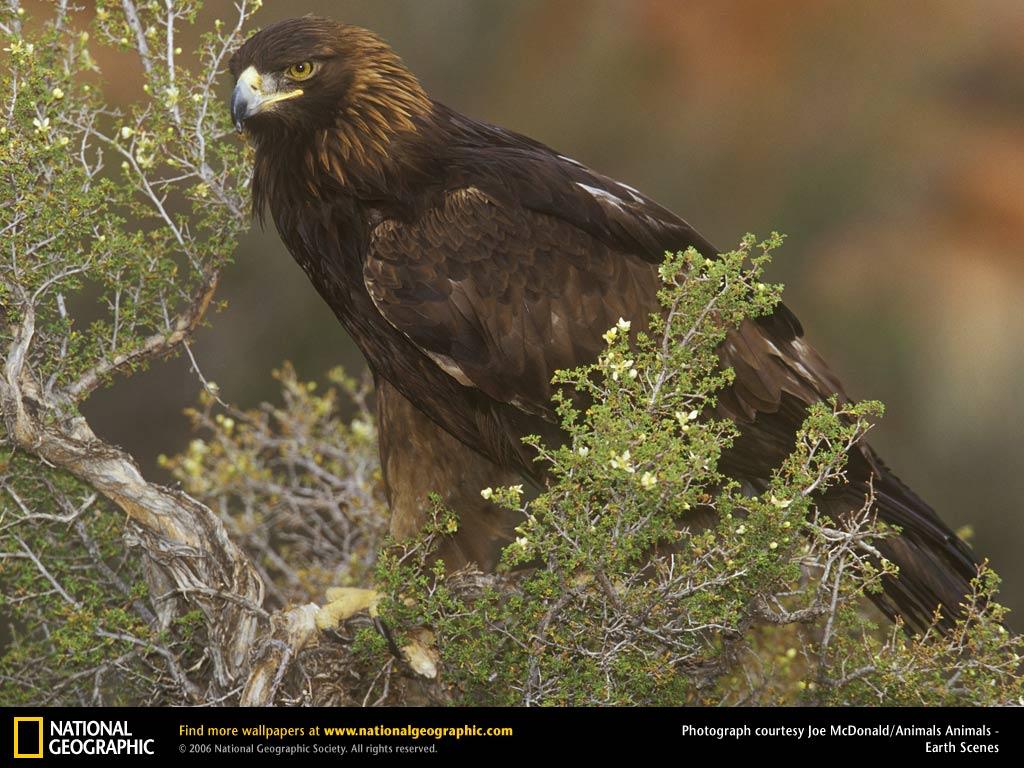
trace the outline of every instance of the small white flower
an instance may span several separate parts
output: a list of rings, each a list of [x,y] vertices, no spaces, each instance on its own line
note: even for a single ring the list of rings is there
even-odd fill
[[[629,473],[634,473],[635,469],[632,464],[630,451],[628,449],[618,456],[613,455],[609,462],[610,466],[614,469],[621,469]]]
[[[617,329],[623,332],[628,332],[631,327],[631,322],[620,317],[615,325]]]
[[[61,88],[56,87],[52,89],[51,94],[53,98],[59,100],[63,98],[65,94]]]
[[[645,489],[649,489],[655,486],[658,482],[658,478],[654,473],[647,471],[642,476],[640,482]]]
[[[481,490],[480,494],[483,499],[488,500],[493,496],[493,490],[490,486]]]
[[[745,525],[741,525],[736,529],[736,533],[739,535],[743,535],[745,534],[747,530]]]
[[[524,536],[516,537],[515,543],[522,548],[526,549],[529,543],[528,537]]]
[[[513,494],[518,497],[522,495],[523,491],[523,486],[521,484],[509,486],[509,491]]]
[[[778,547],[778,543],[774,541],[773,541],[769,543],[769,549],[772,550],[776,550]]]
[[[578,454],[582,457],[586,457],[589,453],[589,448],[586,446],[581,446],[578,450]]]
[[[614,341],[617,335],[617,330],[615,327],[611,328],[602,335],[606,343],[610,344]]]
[[[134,134],[134,130],[128,126],[122,126],[119,133],[120,133],[121,138],[126,140],[130,138]]]
[[[617,362],[611,362],[615,358],[610,353],[609,358],[609,363],[612,369],[612,376],[613,380],[618,381],[622,372],[628,372],[633,366],[635,361],[632,359],[624,359]],[[635,378],[635,374],[631,374],[631,378]]]
[[[788,507],[792,504],[792,499],[780,499],[773,495],[772,495],[770,500],[773,505],[780,509],[784,509]]]

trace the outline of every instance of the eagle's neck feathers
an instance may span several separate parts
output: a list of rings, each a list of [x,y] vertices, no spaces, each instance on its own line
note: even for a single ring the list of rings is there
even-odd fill
[[[382,186],[398,161],[394,150],[396,142],[413,138],[432,112],[432,102],[418,81],[391,49],[374,37],[363,43],[359,66],[353,71],[344,109],[340,110],[332,125],[318,130],[308,149],[309,163],[341,188],[356,193],[367,193]]]

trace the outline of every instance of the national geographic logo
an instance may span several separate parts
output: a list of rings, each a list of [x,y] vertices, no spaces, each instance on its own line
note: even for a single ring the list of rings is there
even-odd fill
[[[46,756],[145,755],[155,755],[153,739],[134,738],[127,721],[49,719],[47,732],[44,737],[44,717],[13,717],[14,736],[13,743],[13,757],[17,759],[40,758]]]
[[[43,717],[13,717],[14,732],[13,741],[13,758],[40,758],[44,757],[43,748]]]

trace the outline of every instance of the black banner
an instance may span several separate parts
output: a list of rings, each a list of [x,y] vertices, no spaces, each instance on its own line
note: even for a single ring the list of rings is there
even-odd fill
[[[363,761],[442,762],[452,758],[487,757],[524,761],[556,759],[648,759],[663,753],[693,759],[705,754],[717,759],[745,756],[784,760],[840,756],[845,759],[911,757],[929,759],[943,755],[960,760],[1020,760],[1021,709],[805,709],[447,709],[405,708],[401,709],[41,708],[4,708],[0,760],[40,759],[35,765],[129,761],[140,764],[182,757],[194,764],[241,760],[252,763]]]

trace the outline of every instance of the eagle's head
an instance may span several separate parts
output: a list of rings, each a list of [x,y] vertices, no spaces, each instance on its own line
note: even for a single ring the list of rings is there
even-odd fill
[[[395,147],[400,139],[416,141],[425,118],[432,114],[433,104],[416,79],[387,44],[367,30],[314,16],[280,21],[261,30],[240,47],[229,63],[236,82],[231,101],[231,111],[236,127],[254,141],[256,152],[253,182],[253,207],[259,218],[275,200],[296,203],[320,193],[322,182],[363,195],[379,195],[386,175],[406,154]]]
[[[304,17],[275,22],[250,38],[233,56],[229,65],[236,81],[231,101],[231,112],[237,129],[258,138],[304,139],[324,129],[340,129],[350,141],[385,143],[394,132],[411,128],[411,118],[428,111],[430,102],[417,81],[387,44],[367,30],[322,18]]]

